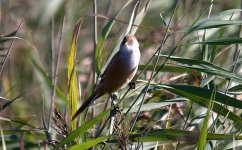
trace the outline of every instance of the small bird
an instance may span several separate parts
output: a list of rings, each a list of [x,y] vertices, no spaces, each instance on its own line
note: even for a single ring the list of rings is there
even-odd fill
[[[137,71],[140,58],[140,55],[139,44],[135,36],[133,35],[126,35],[121,43],[119,51],[114,55],[104,72],[99,83],[93,93],[82,105],[77,111],[72,118],[73,121],[86,107],[87,107],[95,100],[100,97],[107,93],[111,95],[114,92],[122,88],[126,85],[132,80],[135,75]]]

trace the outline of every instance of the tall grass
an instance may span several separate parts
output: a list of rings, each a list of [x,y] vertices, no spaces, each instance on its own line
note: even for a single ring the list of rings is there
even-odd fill
[[[1,107],[0,111],[1,129],[1,149],[87,149],[91,148],[102,149],[241,149],[241,127],[242,123],[241,114],[242,105],[241,98],[241,86],[242,82],[240,50],[241,46],[241,1],[194,1],[190,0],[180,1],[129,0],[125,1],[74,1],[37,1],[38,5],[28,1],[23,1],[22,3],[1,1],[0,44],[1,71],[0,90]],[[135,78],[136,88],[131,90],[128,86],[116,93],[117,99],[113,104],[107,95],[100,98],[75,120],[70,119],[83,101],[92,93],[95,86],[113,55],[118,51],[122,39],[128,33],[135,34],[140,43],[140,49],[142,54],[138,72]]]

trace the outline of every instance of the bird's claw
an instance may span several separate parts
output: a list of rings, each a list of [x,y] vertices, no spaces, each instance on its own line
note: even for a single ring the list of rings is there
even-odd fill
[[[112,108],[112,112],[115,116],[119,111],[120,110],[118,105],[115,105],[113,109]]]
[[[131,82],[127,85],[129,85],[130,89],[135,89],[136,84],[134,83],[136,82]]]
[[[110,94],[111,99],[113,100],[117,100],[117,95],[115,94]]]

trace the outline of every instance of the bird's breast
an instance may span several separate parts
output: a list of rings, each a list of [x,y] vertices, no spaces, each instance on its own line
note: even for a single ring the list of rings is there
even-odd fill
[[[136,68],[138,66],[140,58],[140,54],[139,50],[135,51],[128,51],[122,54],[122,59],[121,59],[125,65],[126,69],[129,70]]]

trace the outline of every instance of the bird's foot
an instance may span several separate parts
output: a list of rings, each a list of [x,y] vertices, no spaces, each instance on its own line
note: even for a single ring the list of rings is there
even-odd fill
[[[111,99],[113,100],[117,100],[117,95],[115,94],[110,94]]]
[[[117,100],[116,102],[117,98],[117,95],[115,94],[110,94],[111,100],[112,98],[111,104],[113,108],[110,113],[112,117],[113,116],[116,115],[120,110],[118,105],[117,104]]]
[[[120,109],[118,105],[114,105],[113,109],[111,111],[112,114],[115,115],[119,112],[120,112]]]
[[[135,89],[136,84],[134,83],[136,82],[131,82],[127,85],[129,85],[130,89]]]

